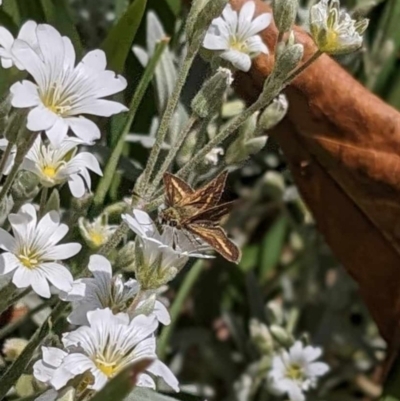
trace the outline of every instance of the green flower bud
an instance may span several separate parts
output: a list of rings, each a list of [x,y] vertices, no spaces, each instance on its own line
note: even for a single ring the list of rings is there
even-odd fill
[[[289,31],[292,27],[295,21],[297,13],[298,7],[298,0],[273,0],[273,14],[276,25],[280,33],[284,33]]]
[[[130,241],[120,249],[117,254],[114,264],[114,268],[118,271],[120,270],[125,271],[134,271],[135,267],[135,243],[132,241]]]
[[[287,112],[288,108],[288,100],[284,94],[279,94],[272,102],[262,113],[259,119],[258,124],[258,128],[262,130],[269,130],[274,127],[283,119]]]
[[[272,336],[266,325],[262,323],[255,319],[250,320],[250,334],[253,341],[259,350],[261,354],[269,354],[273,350],[274,344]]]
[[[299,63],[302,60],[304,51],[303,45],[299,44],[295,44],[293,45],[288,45],[277,58],[275,66],[273,73],[273,78],[278,81],[283,82],[287,77],[295,68]]]
[[[28,171],[20,171],[17,176],[12,186],[11,191],[12,196],[15,202],[19,202],[29,200],[34,198],[38,194],[39,190],[38,183],[39,185],[39,180],[37,176],[33,173]]]
[[[229,88],[233,81],[231,70],[224,68],[219,68],[213,76],[205,82],[200,90],[192,101],[191,105],[193,112],[201,118],[211,117],[221,109],[226,90]]]
[[[186,31],[189,43],[189,51],[197,51],[201,45],[206,32],[212,21],[212,20],[220,15],[228,2],[228,0],[194,0],[192,3],[191,9],[187,18]]]
[[[282,347],[289,348],[294,344],[294,340],[292,336],[284,329],[281,327],[276,325],[272,325],[270,328],[270,333],[271,331],[272,336]]]

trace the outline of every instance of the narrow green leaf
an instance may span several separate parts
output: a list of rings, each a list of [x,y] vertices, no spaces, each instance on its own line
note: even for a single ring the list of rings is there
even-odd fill
[[[55,211],[59,211],[60,209],[60,197],[59,193],[57,189],[53,189],[53,190],[48,200],[45,208],[43,212],[43,216],[44,215],[49,212],[55,210]]]
[[[3,0],[3,4],[0,10],[2,12],[6,13],[12,20],[14,24],[20,25],[20,15],[17,2],[14,0]],[[15,32],[13,33],[18,33],[16,32]],[[7,26],[6,27],[9,29]]]
[[[259,252],[259,244],[250,244],[252,245],[248,245],[243,249],[242,256],[239,266],[242,271],[247,272],[253,269],[254,269],[257,264]]]
[[[45,16],[41,5],[40,0],[17,0],[18,7],[20,15],[21,22],[31,19],[39,23],[45,22]]]
[[[125,13],[114,27],[113,26],[101,47],[107,54],[108,66],[111,70],[121,73],[123,71],[126,59],[131,49],[133,41],[142,19],[147,2],[147,0],[135,0],[129,7]]]
[[[181,6],[182,2],[181,0],[165,0],[167,3],[169,7],[175,16],[178,16],[181,10]]]
[[[260,269],[261,279],[264,283],[268,278],[268,274],[278,265],[282,252],[283,247],[284,245],[287,228],[287,220],[286,216],[280,216],[274,223],[270,229],[265,236],[262,243],[261,248],[261,254],[260,261],[261,259]]]

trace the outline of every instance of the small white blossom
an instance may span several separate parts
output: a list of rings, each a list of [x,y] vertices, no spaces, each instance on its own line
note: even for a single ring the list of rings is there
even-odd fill
[[[108,241],[112,235],[116,230],[118,226],[108,224],[108,216],[104,213],[99,216],[92,221],[90,221],[82,217],[78,221],[80,232],[82,236],[85,240],[89,247],[93,249],[98,249]]]
[[[139,283],[133,279],[124,282],[121,274],[113,277],[111,263],[104,256],[98,255],[91,255],[88,267],[95,278],[87,278],[76,280],[71,291],[65,300],[72,301],[72,311],[68,318],[69,322],[76,325],[88,325],[87,312],[104,308],[109,308],[115,313],[121,312],[125,311],[139,291],[140,287]],[[141,300],[137,307],[135,315],[146,309],[151,313],[144,314],[152,314],[162,323],[166,325],[170,323],[170,317],[167,309],[160,301],[156,300],[156,294],[147,291],[141,298]]]
[[[90,373],[93,377],[92,381],[88,383],[87,388],[98,391],[113,377],[122,370],[143,360],[149,359],[153,361],[144,373],[139,374],[137,385],[154,388],[156,387],[154,377],[159,378],[175,391],[179,391],[178,381],[167,366],[157,359],[156,350],[156,341],[154,333],[157,327],[157,322],[155,318],[142,315],[136,316],[131,321],[127,314],[121,313],[114,315],[110,309],[99,310],[88,312],[89,326],[81,326],[77,330],[63,334],[62,341],[67,354],[60,354],[61,363],[53,363],[50,357],[43,356],[43,360],[36,362],[34,369],[34,374],[37,379],[49,384],[56,390],[63,388],[71,379],[86,372]],[[52,368],[58,364],[57,369]]]
[[[15,145],[12,148],[10,153],[5,163],[3,171],[1,173],[4,175],[8,175],[10,172],[15,160],[15,157],[17,149]],[[0,140],[0,150],[5,151],[9,143],[8,139],[3,138],[1,139]]]
[[[104,52],[100,50],[95,50],[88,53],[79,64],[75,67],[75,51],[69,38],[61,36],[57,30],[46,24],[39,24],[36,29],[36,36],[39,50],[37,51],[25,41],[19,39],[15,40],[11,51],[18,61],[32,76],[36,83],[26,80],[16,83],[11,87],[12,105],[17,108],[32,108],[28,115],[27,128],[32,131],[46,131],[47,136],[54,145],[59,144],[66,136],[69,128],[80,138],[87,143],[91,143],[100,137],[100,131],[96,124],[81,115],[88,114],[108,117],[127,110],[125,106],[117,102],[101,98],[120,92],[126,88],[128,82],[122,77],[106,69],[106,57]]]
[[[351,16],[345,11],[340,9],[340,5],[339,0],[322,0],[310,9],[310,27],[311,33],[320,51],[335,55],[347,53],[357,50],[362,46],[363,40],[363,35],[368,26],[368,19],[363,19],[359,21],[353,20]]]
[[[316,387],[318,378],[329,371],[329,366],[322,362],[315,362],[315,360],[321,356],[322,352],[320,348],[309,346],[305,346],[298,340],[288,351],[284,350],[273,358],[271,371],[268,376],[269,380],[270,389],[274,394],[279,395],[287,394],[291,401],[305,401],[304,393],[310,389]]]
[[[10,68],[14,65],[21,70],[25,69],[23,65],[18,60],[12,52],[12,47],[15,40],[12,34],[4,27],[0,27],[0,55],[1,63],[2,67],[6,69]],[[37,24],[32,21],[26,21],[22,26],[19,32],[17,39],[25,42],[29,45],[37,52],[37,43],[36,30]]]
[[[211,165],[216,166],[219,162],[219,157],[224,155],[224,149],[221,147],[214,147],[205,157],[205,159],[206,163]]]
[[[245,72],[249,71],[251,67],[252,59],[261,53],[268,54],[269,52],[267,47],[258,33],[262,31],[270,25],[272,18],[271,13],[264,13],[254,19],[255,9],[255,5],[254,1],[249,1],[244,4],[239,12],[234,11],[230,4],[226,5],[221,17],[214,19],[208,30],[203,43],[203,47],[207,49],[220,52],[219,56],[228,61],[236,68]]]
[[[78,138],[67,137],[56,146],[50,144],[45,145],[39,136],[24,160],[22,168],[35,174],[39,179],[41,184],[45,187],[51,187],[68,182],[70,190],[73,196],[77,198],[84,196],[85,192],[91,189],[91,178],[88,169],[99,175],[103,175],[98,162],[94,155],[88,152],[83,152],[76,154],[78,145],[82,144],[82,140]]]
[[[68,269],[56,261],[67,259],[77,254],[81,250],[81,245],[77,243],[57,244],[68,233],[68,226],[60,223],[60,217],[57,212],[51,211],[38,222],[35,207],[29,203],[21,207],[17,214],[10,214],[8,219],[11,225],[14,237],[4,230],[0,228],[0,248],[7,252],[0,254],[0,274],[12,273],[12,281],[17,288],[25,288],[31,286],[34,291],[42,297],[49,298],[51,294],[49,284],[50,283],[59,290],[69,292],[72,287],[73,278]]]

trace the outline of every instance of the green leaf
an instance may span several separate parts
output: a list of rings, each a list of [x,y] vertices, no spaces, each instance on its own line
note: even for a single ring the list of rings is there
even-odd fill
[[[45,22],[45,17],[44,12],[41,5],[40,0],[17,0],[21,21],[22,22],[27,21],[25,20],[31,19],[39,23]]]
[[[123,400],[126,401],[177,401],[177,399],[172,397],[161,394],[149,389],[145,388],[137,387],[129,394],[130,395]],[[114,399],[113,397],[113,401],[117,401]]]
[[[133,41],[142,19],[147,4],[147,0],[135,0],[129,7],[124,15],[120,19],[116,25],[112,27],[108,35],[104,41],[101,47],[106,53],[108,62],[108,67],[112,70],[121,73],[124,68],[125,62],[132,46]]]
[[[269,273],[278,265],[282,252],[285,241],[287,229],[287,217],[283,215],[276,220],[270,229],[265,236],[262,243],[261,248],[261,263],[260,267],[261,279],[264,283],[268,278]]]
[[[59,193],[57,189],[54,189],[51,194],[47,202],[43,215],[53,210],[58,211],[60,210],[60,197]]]
[[[179,12],[180,14],[181,6],[181,0],[165,0],[171,10],[175,16],[178,16]]]
[[[250,244],[252,245],[248,245],[243,249],[241,261],[240,260],[239,266],[242,271],[245,272],[252,270],[257,264],[258,257],[259,253],[259,244]]]

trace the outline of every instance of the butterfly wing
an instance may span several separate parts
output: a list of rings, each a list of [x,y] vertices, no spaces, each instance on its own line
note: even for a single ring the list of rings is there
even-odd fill
[[[213,223],[219,223],[222,218],[230,212],[235,205],[236,201],[224,203],[196,213],[185,220],[183,224],[205,224],[209,225]]]
[[[236,263],[240,262],[241,254],[239,249],[227,236],[225,232],[221,227],[217,226],[208,226],[200,224],[191,224],[186,227],[188,231],[199,237],[213,248],[222,256],[229,261]]]
[[[190,186],[181,179],[167,172],[163,176],[163,180],[166,193],[166,201],[168,206],[172,206],[179,205],[183,201],[189,196],[195,192]]]
[[[200,211],[208,209],[218,204],[220,200],[224,190],[227,177],[227,172],[224,172],[219,175],[213,180],[201,188],[193,192],[190,196],[186,198],[185,206],[191,206],[196,208]]]

